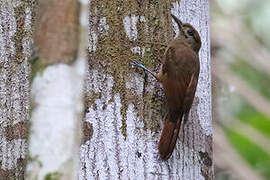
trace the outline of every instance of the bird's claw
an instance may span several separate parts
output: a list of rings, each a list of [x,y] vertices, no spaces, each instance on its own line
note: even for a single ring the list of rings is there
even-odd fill
[[[151,71],[145,67],[145,66],[140,63],[136,61],[132,61],[131,64],[131,65],[136,66],[141,68],[145,71],[146,71],[151,74],[151,75],[157,79],[156,75]]]
[[[133,66],[143,67],[141,66],[144,66],[140,63],[136,61],[132,61],[130,64]]]
[[[139,67],[146,71],[149,71],[145,66],[140,63],[136,61],[132,61],[131,64],[131,65]]]

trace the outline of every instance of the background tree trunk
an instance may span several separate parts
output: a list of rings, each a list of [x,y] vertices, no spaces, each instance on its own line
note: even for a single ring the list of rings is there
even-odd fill
[[[125,1],[116,0],[114,1],[92,0],[90,4],[89,29],[89,57],[85,85],[85,117],[83,123],[84,140],[81,148],[80,179],[181,179],[188,180],[213,179],[212,156],[211,94],[209,24],[209,9],[207,0],[183,0],[179,2],[162,0],[136,1],[129,0]],[[157,146],[166,113],[162,88],[152,77],[148,77],[140,70],[131,68],[129,64],[131,60],[139,60],[149,68],[157,71],[160,66],[160,62],[167,44],[171,41],[174,35],[173,28],[177,34],[176,24],[172,25],[171,13],[175,14],[184,22],[189,22],[196,27],[201,36],[203,44],[200,52],[201,70],[198,86],[189,121],[181,131],[176,147],[169,161],[161,161],[157,150]]]
[[[39,55],[41,59],[44,64],[53,64],[61,62],[66,63],[74,62],[76,58],[78,49],[79,41],[79,13],[80,11],[79,2],[75,0],[39,0],[35,34],[35,43],[39,48]]]
[[[0,3],[0,78],[0,167],[0,179],[24,179],[24,173],[26,162],[26,154],[28,145],[27,141],[28,133],[28,125],[30,106],[29,95],[30,89],[29,84],[30,68],[28,60],[31,54],[32,42],[32,26],[35,15],[33,10],[35,1],[23,0],[10,1],[8,0],[2,0]]]
[[[33,72],[33,82],[31,88],[31,93],[33,108],[31,119],[31,132],[29,149],[29,153],[32,161],[28,163],[27,170],[27,179],[31,180],[42,179],[51,179],[66,180],[77,179],[78,153],[78,149],[80,142],[80,127],[83,109],[83,94],[82,89],[85,59],[85,46],[81,45],[84,40],[79,38],[88,38],[81,32],[88,27],[84,27],[80,26],[80,5],[79,1],[73,0],[39,0],[39,5],[37,15],[37,27],[35,33],[35,43],[39,49],[39,58],[34,63],[32,67]]]

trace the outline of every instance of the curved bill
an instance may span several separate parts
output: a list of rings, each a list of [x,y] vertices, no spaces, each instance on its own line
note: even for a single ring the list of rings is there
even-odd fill
[[[183,24],[181,20],[178,19],[175,15],[171,14],[172,18],[174,19],[177,24],[180,30],[181,29],[182,31],[182,24]]]

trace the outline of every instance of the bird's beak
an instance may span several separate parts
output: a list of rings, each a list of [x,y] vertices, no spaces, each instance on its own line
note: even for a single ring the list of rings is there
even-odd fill
[[[182,24],[183,24],[181,20],[178,19],[175,15],[171,14],[172,18],[174,19],[177,24],[179,28],[179,30],[183,31],[182,30]]]

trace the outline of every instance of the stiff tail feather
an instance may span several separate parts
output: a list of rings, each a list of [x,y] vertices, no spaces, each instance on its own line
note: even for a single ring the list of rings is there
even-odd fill
[[[158,148],[161,158],[161,159],[166,160],[170,157],[174,149],[178,136],[180,129],[182,117],[181,115],[180,118],[175,122],[174,122],[167,120],[165,122],[164,128],[163,128],[159,143]]]

